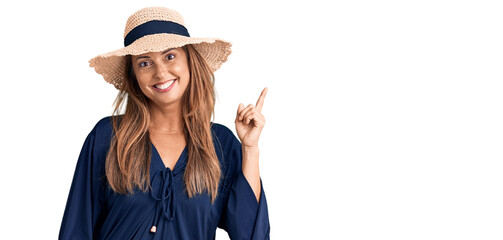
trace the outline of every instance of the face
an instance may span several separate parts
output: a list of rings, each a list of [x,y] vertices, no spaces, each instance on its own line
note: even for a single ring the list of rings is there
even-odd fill
[[[139,86],[144,94],[151,100],[151,102],[161,107],[166,106],[175,106],[180,104],[180,100],[188,85],[190,78],[187,56],[185,52],[182,48],[173,48],[158,52],[151,52],[139,55],[132,56],[132,64]]]

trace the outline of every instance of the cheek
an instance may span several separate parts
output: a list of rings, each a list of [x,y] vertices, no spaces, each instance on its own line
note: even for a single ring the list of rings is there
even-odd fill
[[[144,86],[146,82],[144,78],[140,77],[137,76],[137,81],[139,86],[142,87]]]
[[[141,87],[149,82],[151,78],[147,73],[140,71],[136,71],[135,74],[138,84]]]
[[[183,76],[185,78],[189,78],[190,76],[189,69],[187,65],[185,64],[178,67],[180,68],[178,70],[181,76]]]
[[[172,70],[178,74],[178,75],[183,76],[185,75],[186,70],[186,66],[185,66],[182,64],[177,64],[175,65],[174,65],[172,69],[174,69]]]
[[[145,92],[148,88],[148,84],[149,80],[146,76],[143,76],[139,74],[136,75],[137,82],[142,92],[145,94]]]

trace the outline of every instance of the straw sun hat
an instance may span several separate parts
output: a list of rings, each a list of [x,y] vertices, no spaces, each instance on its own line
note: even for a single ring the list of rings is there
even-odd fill
[[[195,48],[206,61],[212,70],[215,71],[226,61],[231,51],[231,43],[217,38],[195,38],[191,37],[184,25],[184,21],[181,15],[177,11],[162,7],[148,7],[140,10],[132,14],[128,19],[125,27],[124,36],[124,48],[114,51],[96,56],[89,61],[90,67],[94,67],[95,71],[103,76],[106,82],[113,84],[119,90],[127,75],[126,70],[126,55],[138,55],[150,52],[158,52],[170,48],[181,47],[188,44],[192,44]]]

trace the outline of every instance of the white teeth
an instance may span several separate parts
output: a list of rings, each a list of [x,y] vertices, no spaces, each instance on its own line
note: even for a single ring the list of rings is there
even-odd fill
[[[175,80],[170,80],[172,81],[169,81],[163,84],[159,84],[155,85],[155,87],[162,90],[166,89],[172,85],[174,81]]]

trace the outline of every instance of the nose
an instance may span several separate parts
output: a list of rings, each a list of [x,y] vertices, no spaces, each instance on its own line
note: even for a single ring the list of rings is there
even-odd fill
[[[155,77],[161,80],[165,79],[165,77],[168,73],[169,71],[167,67],[162,63],[157,63],[155,69]]]

